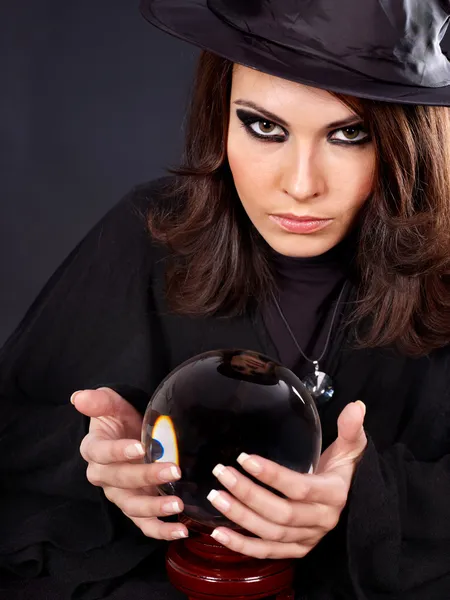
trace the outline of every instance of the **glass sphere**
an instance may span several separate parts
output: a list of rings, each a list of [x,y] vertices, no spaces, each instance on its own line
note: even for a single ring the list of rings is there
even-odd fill
[[[312,473],[317,466],[321,448],[321,427],[316,407],[307,389],[293,372],[267,357],[253,351],[239,350],[216,350],[197,355],[180,365],[165,378],[154,393],[145,412],[142,430],[142,442],[145,448],[145,462],[172,462],[179,465],[183,476],[179,481],[158,486],[160,494],[179,496],[185,504],[184,514],[195,521],[213,527],[220,525],[233,526],[206,498],[211,489],[224,489],[211,471],[219,463],[232,466],[252,479],[236,461],[240,453],[256,454],[301,473]]]

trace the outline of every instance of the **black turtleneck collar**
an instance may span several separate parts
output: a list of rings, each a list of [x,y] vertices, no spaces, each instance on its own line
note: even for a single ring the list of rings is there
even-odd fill
[[[323,352],[331,325],[334,306],[347,280],[352,278],[356,246],[355,235],[350,235],[334,247],[319,256],[303,258],[285,256],[271,249],[270,256],[275,273],[278,301],[299,345],[307,356],[313,360],[317,359]],[[311,371],[312,365],[303,360],[278,312],[275,303],[270,303],[262,309],[267,328],[284,364],[295,371],[300,377]],[[328,347],[323,361],[326,366],[326,358],[329,352]],[[332,328],[338,327],[338,318]]]
[[[270,247],[269,254],[269,258],[277,274],[281,279],[300,280],[313,283],[328,280],[340,279],[344,274],[348,274],[350,266],[354,263],[355,254],[356,240],[354,235],[350,235],[333,247],[321,255],[310,257],[293,257],[280,254]]]

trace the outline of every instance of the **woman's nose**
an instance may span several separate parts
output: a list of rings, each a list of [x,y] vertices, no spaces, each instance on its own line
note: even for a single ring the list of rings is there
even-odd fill
[[[287,160],[282,173],[282,187],[285,192],[297,201],[302,202],[318,197],[324,193],[326,185],[324,174],[321,167],[319,157],[315,151],[311,148],[304,147],[292,149],[291,155]]]

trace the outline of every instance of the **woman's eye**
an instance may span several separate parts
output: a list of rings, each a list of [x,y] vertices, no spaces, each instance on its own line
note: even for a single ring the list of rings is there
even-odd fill
[[[365,131],[362,125],[356,125],[343,128],[336,131],[334,133],[330,139],[349,143],[354,142],[360,142],[364,141],[369,138],[369,134]]]
[[[279,125],[259,115],[240,109],[236,111],[237,116],[248,134],[262,141],[275,142],[284,142],[288,136],[287,132]]]
[[[270,137],[275,136],[284,135],[284,132],[280,126],[266,120],[259,120],[249,124],[250,128],[257,134],[261,136]]]

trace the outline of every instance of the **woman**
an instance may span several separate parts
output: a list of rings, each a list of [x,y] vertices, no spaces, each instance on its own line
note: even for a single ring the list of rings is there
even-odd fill
[[[238,458],[246,471],[287,496],[285,500],[252,483],[229,465],[218,465],[214,473],[230,492],[208,495],[218,509],[256,535],[253,539],[221,527],[212,534],[224,545],[250,556],[297,559],[298,596],[313,599],[361,598],[424,599],[449,597],[450,589],[450,443],[448,282],[450,214],[447,199],[450,188],[447,62],[439,54],[438,43],[422,45],[425,34],[441,40],[447,16],[438,2],[404,8],[373,2],[370,24],[357,3],[334,15],[332,3],[271,3],[181,2],[148,0],[142,4],[145,16],[155,25],[205,48],[199,63],[183,168],[177,174],[133,189],[80,243],[52,277],[2,351],[2,434],[0,441],[3,474],[1,555],[8,597],[111,598],[170,597],[160,562],[165,541],[189,535],[184,525],[163,518],[183,510],[181,499],[156,496],[153,486],[182,476],[174,464],[143,465],[140,441],[142,416],[150,395],[167,373],[189,357],[209,349],[241,347],[273,356],[313,384],[317,366],[331,378],[334,395],[316,392],[324,437],[324,450],[317,474],[301,475],[254,456]],[[375,43],[392,49],[391,61],[371,60]],[[397,38],[373,39],[384,31],[387,18]]]

